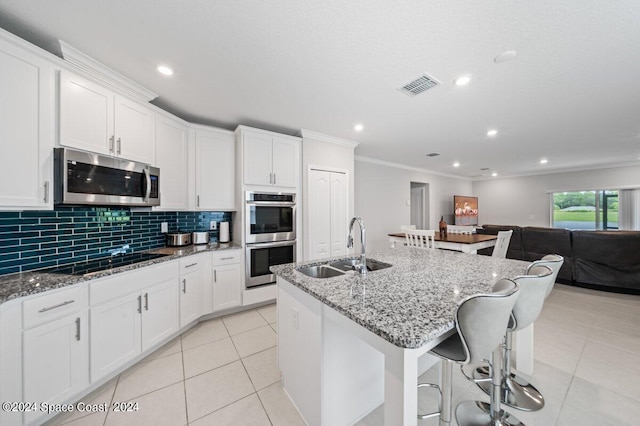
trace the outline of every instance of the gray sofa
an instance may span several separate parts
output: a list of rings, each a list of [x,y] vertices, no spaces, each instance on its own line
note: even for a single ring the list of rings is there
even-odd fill
[[[572,231],[567,229],[494,225],[484,225],[477,233],[496,235],[500,230],[514,230],[507,253],[507,258],[529,261],[537,260],[547,254],[558,254],[564,257],[565,261],[558,277],[558,282],[602,290],[636,294],[640,294],[640,231]],[[480,250],[479,254],[491,255],[492,248]]]

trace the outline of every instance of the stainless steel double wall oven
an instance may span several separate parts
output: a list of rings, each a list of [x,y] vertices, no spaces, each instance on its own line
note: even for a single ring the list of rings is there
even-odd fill
[[[247,191],[245,195],[245,217],[246,267],[246,287],[250,288],[275,282],[275,275],[270,272],[269,267],[280,264],[295,262],[296,258],[296,195],[292,193],[271,193]]]

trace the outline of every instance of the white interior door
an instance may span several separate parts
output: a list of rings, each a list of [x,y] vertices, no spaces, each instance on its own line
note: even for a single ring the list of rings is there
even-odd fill
[[[331,203],[331,256],[346,255],[347,251],[346,246],[348,216],[348,187],[349,189],[348,175],[345,173],[332,172],[330,175],[331,183]]]
[[[416,188],[411,188],[411,207],[410,211],[411,219],[411,224],[416,226],[417,229],[424,229],[424,187],[420,187]]]
[[[309,188],[308,195],[309,204],[308,243],[309,245],[308,260],[317,259],[330,256],[331,245],[330,245],[332,228],[331,227],[331,173],[327,171],[315,170],[309,170],[308,183]]]

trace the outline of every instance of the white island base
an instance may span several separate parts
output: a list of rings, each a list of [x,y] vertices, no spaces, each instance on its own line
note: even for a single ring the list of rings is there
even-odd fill
[[[355,424],[384,402],[384,425],[412,426],[417,424],[417,387],[419,375],[438,362],[437,358],[426,353],[454,331],[448,333],[418,349],[407,349],[396,346],[361,326],[285,280],[278,276],[278,361],[282,376],[283,388],[306,422],[312,426],[338,426]]]

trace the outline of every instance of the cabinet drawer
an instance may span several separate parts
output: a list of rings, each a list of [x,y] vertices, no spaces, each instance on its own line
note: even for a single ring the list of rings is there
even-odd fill
[[[204,258],[200,256],[189,256],[179,261],[180,265],[180,276],[184,275],[197,270],[201,267],[204,262]]]
[[[212,260],[213,266],[215,266],[240,263],[241,259],[241,254],[242,254],[241,250],[226,250],[222,252],[213,253]]]
[[[53,292],[52,294],[45,294],[42,296],[27,300],[23,302],[23,324],[24,328],[28,328],[42,324],[62,317],[86,308],[88,304],[88,297],[87,286],[81,284],[68,289]]]
[[[90,305],[94,306],[136,292],[158,283],[174,279],[177,284],[179,275],[178,261],[169,261],[158,264],[140,268],[132,271],[116,274],[110,277],[103,278],[90,283]]]

